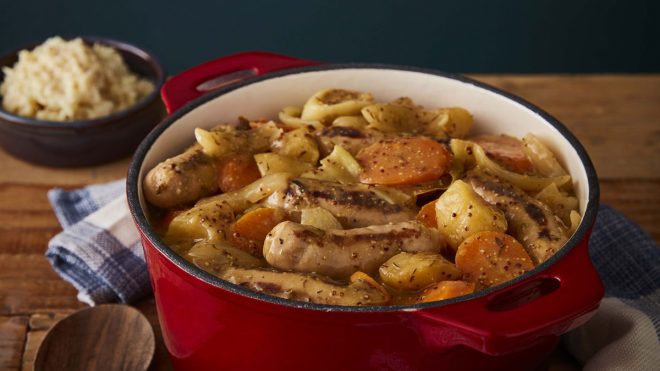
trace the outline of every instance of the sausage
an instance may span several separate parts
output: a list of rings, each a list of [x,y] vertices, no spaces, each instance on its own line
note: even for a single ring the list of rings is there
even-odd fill
[[[470,140],[478,144],[483,148],[487,155],[504,168],[510,171],[522,174],[534,174],[534,166],[525,153],[524,148],[525,144],[519,139],[506,135],[482,135],[470,138]]]
[[[315,276],[289,272],[278,272],[260,269],[228,268],[218,276],[228,281],[247,288],[251,290],[287,299],[322,304],[352,306],[375,305],[386,305],[392,298],[384,288],[376,283],[373,279],[360,277],[352,278],[348,286],[325,281]]]
[[[217,166],[216,161],[204,153],[200,145],[195,144],[182,153],[160,163],[148,172],[143,182],[144,193],[150,203],[161,208],[170,209],[184,206],[204,197],[212,195],[218,192],[217,173]]]
[[[242,250],[227,246],[222,243],[199,242],[187,253],[187,259],[192,260],[195,265],[220,278],[255,291],[288,299],[322,304],[343,305],[385,305],[391,300],[391,295],[380,285],[361,271],[351,276],[349,284],[342,284],[322,279],[314,275],[286,272],[276,272],[265,267],[265,262],[248,254]]]
[[[481,173],[471,172],[466,179],[477,193],[489,203],[501,209],[505,214],[508,224],[508,232],[521,242],[536,265],[545,261],[561,248],[568,239],[568,229],[561,220],[543,203],[531,197],[518,188],[493,176]]]
[[[308,273],[315,273],[337,279],[345,279],[357,271],[373,273],[388,259],[402,251],[409,252],[440,252],[445,245],[440,233],[436,230],[427,227],[416,221],[412,221],[345,230],[332,230],[326,231],[289,221],[285,221],[275,226],[267,236],[264,245],[264,256],[269,264],[277,269]]]
[[[409,202],[400,204],[392,204],[379,197],[365,185],[355,184],[341,184],[333,182],[311,179],[300,178],[291,180],[286,190],[273,193],[266,201],[268,206],[282,208],[291,213],[299,213],[302,209],[314,207],[321,207],[332,213],[341,223],[346,228],[353,228],[386,224],[390,222],[395,223],[415,219],[418,209],[413,200]]]

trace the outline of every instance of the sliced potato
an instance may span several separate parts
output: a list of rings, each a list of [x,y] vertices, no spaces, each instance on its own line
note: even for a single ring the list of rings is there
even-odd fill
[[[238,134],[236,130],[228,126],[223,126],[222,128],[214,131],[208,131],[201,128],[197,128],[194,130],[194,134],[197,141],[202,147],[205,153],[210,156],[219,158],[238,151],[247,146],[248,139],[247,135]]]
[[[461,180],[456,180],[439,198],[436,203],[435,209],[438,228],[445,237],[450,247],[455,251],[464,239],[478,232],[485,231],[501,231],[503,232],[507,230],[507,222],[504,213],[500,210],[490,205],[480,196],[474,191],[470,185]]]
[[[330,124],[336,117],[345,116],[358,115],[361,109],[372,102],[373,98],[370,94],[341,89],[327,89],[318,92],[311,97],[304,105],[301,116],[301,120],[313,120],[318,121],[324,124]]]
[[[475,283],[478,288],[487,288],[512,279],[534,268],[532,260],[522,245],[514,238],[502,232],[490,231],[484,231],[468,237],[459,247],[455,257],[456,265],[462,273],[465,280]]]
[[[429,125],[440,125],[448,137],[455,138],[461,138],[467,136],[473,125],[473,119],[471,114],[465,109],[458,107],[440,108],[438,117],[439,121],[430,123]]]
[[[279,173],[286,173],[296,177],[305,172],[313,170],[315,168],[310,164],[284,155],[267,152],[253,155],[260,173],[263,176]]]
[[[401,290],[418,290],[439,281],[450,280],[454,280],[461,277],[461,272],[449,261],[439,254],[426,252],[412,253],[402,252],[392,257],[388,260],[380,267],[379,272],[381,278],[384,283],[389,286]]]
[[[571,234],[575,232],[579,226],[581,222],[582,218],[579,212],[575,210],[572,210],[569,215],[570,219],[570,226],[569,231]]]
[[[319,158],[319,150],[316,141],[307,128],[299,128],[283,134],[279,138],[272,142],[271,147],[275,153],[286,156],[301,161],[316,165]]]
[[[163,240],[169,245],[175,245],[179,247],[181,251],[186,251],[193,246],[194,241],[204,241],[217,242],[226,240],[229,228],[234,219],[234,213],[233,209],[229,203],[221,199],[199,203],[192,208],[185,211],[174,217],[170,223]]]
[[[303,209],[301,213],[301,219],[300,223],[304,225],[308,225],[323,230],[330,230],[343,229],[341,224],[334,215],[327,210],[320,207],[312,208]]]

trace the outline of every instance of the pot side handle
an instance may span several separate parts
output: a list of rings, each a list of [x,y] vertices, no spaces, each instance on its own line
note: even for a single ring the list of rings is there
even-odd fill
[[[161,95],[169,115],[187,103],[211,91],[234,84],[247,79],[267,73],[285,69],[319,64],[319,62],[311,61],[287,56],[268,52],[253,51],[240,53],[216,59],[194,67],[172,77],[166,81],[161,89]]]
[[[457,344],[465,345],[486,354],[499,355],[526,348],[550,336],[558,336],[581,325],[593,316],[600,303],[604,291],[602,283],[589,257],[587,245],[588,237],[575,247],[563,257],[540,274],[483,297],[448,305],[421,310],[416,313],[420,333],[426,345],[436,351],[441,351]]]

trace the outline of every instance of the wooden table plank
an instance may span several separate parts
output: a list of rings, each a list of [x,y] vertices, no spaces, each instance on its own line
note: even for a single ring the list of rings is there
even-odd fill
[[[478,75],[473,77],[521,96],[538,105],[562,121],[586,147],[600,176],[602,201],[614,207],[641,225],[656,241],[660,241],[660,117],[660,75]],[[80,186],[124,178],[130,158],[95,167],[68,169],[58,169],[31,165],[0,151],[0,269],[0,369],[30,370],[37,348],[46,332],[57,319],[84,305],[76,300],[76,290],[54,273],[43,255],[49,239],[61,230],[46,197],[46,192],[53,187],[75,188]],[[156,357],[151,369],[164,370],[171,369],[163,343],[152,297],[136,304],[152,323],[157,339]]]
[[[660,179],[645,180],[617,179],[606,179],[601,181],[601,202],[613,207],[641,226],[656,242],[660,243],[660,198]]]
[[[23,315],[27,314],[79,308],[83,306],[76,298],[77,291],[68,283],[64,281],[55,273],[43,254],[0,254],[0,315]]]
[[[24,316],[20,316],[6,317],[4,316],[0,318],[0,370],[15,371],[20,369],[22,360],[22,356],[27,334],[28,317]]]

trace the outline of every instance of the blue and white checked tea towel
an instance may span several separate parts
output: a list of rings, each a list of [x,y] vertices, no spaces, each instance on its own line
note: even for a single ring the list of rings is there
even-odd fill
[[[63,231],[50,240],[46,255],[55,271],[78,290],[78,299],[90,305],[111,302],[133,302],[150,293],[151,289],[142,247],[137,230],[132,221],[125,196],[125,180],[120,180],[105,184],[95,185],[68,192],[58,188],[49,191],[48,198],[62,227]]]
[[[638,226],[608,206],[601,206],[590,242],[591,257],[604,282],[606,295],[597,314],[587,324],[564,336],[564,345],[584,366],[584,370],[660,370],[660,247]],[[108,302],[133,302],[152,292],[138,233],[131,218],[125,196],[125,182],[121,180],[105,184],[95,185],[72,191],[53,189],[47,195],[64,230],[50,241],[46,255],[57,274],[78,288],[78,299],[91,305]]]

